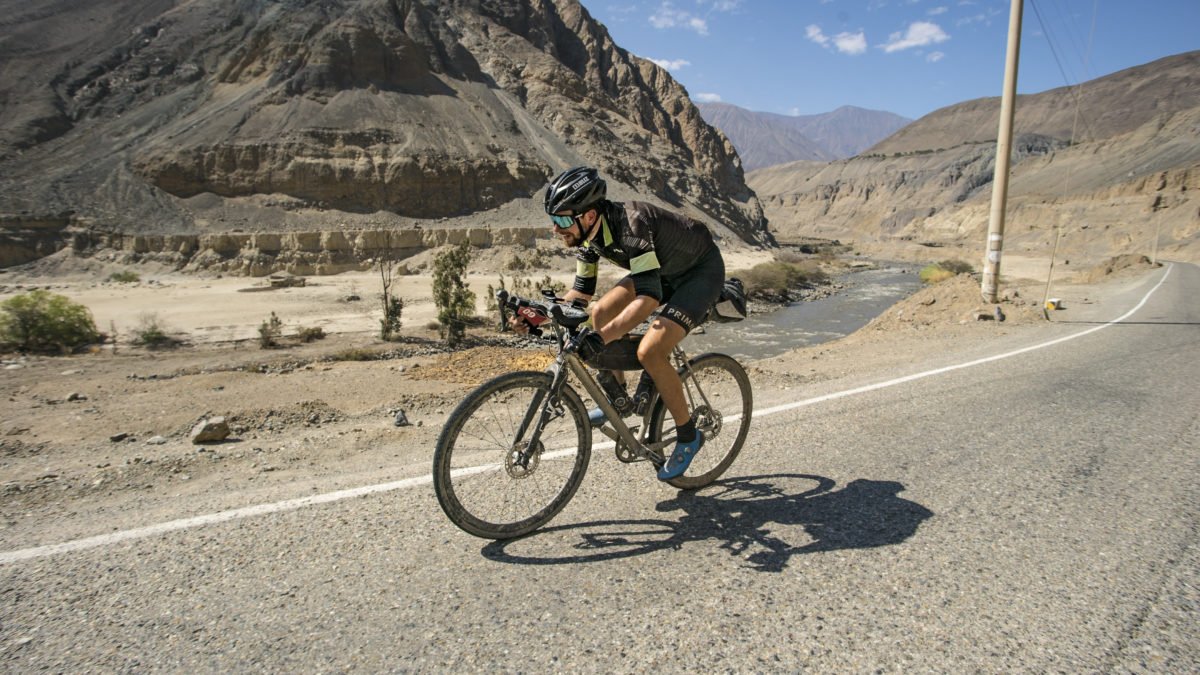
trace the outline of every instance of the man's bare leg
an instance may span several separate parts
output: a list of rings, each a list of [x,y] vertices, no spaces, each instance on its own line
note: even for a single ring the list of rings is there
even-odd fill
[[[646,335],[639,344],[638,357],[645,370],[652,377],[660,395],[678,427],[690,421],[690,413],[684,393],[681,379],[669,359],[674,348],[686,335],[685,329],[677,323],[660,317],[654,321]]]

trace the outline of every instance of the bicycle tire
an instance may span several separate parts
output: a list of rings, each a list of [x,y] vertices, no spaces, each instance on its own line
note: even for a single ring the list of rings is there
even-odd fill
[[[691,406],[694,400],[693,418],[697,420],[697,429],[705,433],[705,443],[683,476],[667,481],[670,485],[683,489],[697,489],[710,484],[724,473],[740,453],[749,430],[753,408],[752,391],[748,375],[740,363],[725,354],[707,353],[691,359],[688,367],[678,370]],[[658,442],[674,433],[674,422],[660,397],[652,410],[649,423],[649,438],[651,442]],[[696,380],[707,399],[707,403],[696,390]],[[736,428],[729,427],[731,422],[737,422]],[[663,452],[669,455],[671,448],[667,447]]]
[[[512,448],[517,428],[534,400],[544,400],[553,377],[547,372],[520,371],[499,376],[478,387],[455,408],[439,436],[434,453],[433,472],[435,493],[444,512],[457,527],[473,535],[489,539],[507,539],[525,535],[548,522],[564,508],[579,487],[590,459],[591,432],[586,409],[578,394],[564,382],[560,392],[561,414],[547,423],[540,441],[540,448],[527,470],[512,463]]]

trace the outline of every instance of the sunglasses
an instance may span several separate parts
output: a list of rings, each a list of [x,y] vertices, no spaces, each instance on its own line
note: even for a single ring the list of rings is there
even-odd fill
[[[577,222],[578,216],[554,215],[550,215],[551,219],[555,226],[560,229],[567,229]]]

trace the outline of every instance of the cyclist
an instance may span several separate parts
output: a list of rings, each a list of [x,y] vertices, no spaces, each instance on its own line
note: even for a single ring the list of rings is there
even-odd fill
[[[677,427],[677,445],[657,475],[662,481],[682,476],[705,440],[691,418],[680,377],[669,361],[670,354],[687,333],[702,322],[721,292],[725,270],[723,258],[707,227],[700,222],[644,202],[609,202],[605,182],[594,168],[578,167],[565,171],[550,182],[545,193],[544,206],[553,223],[554,231],[565,246],[578,248],[576,279],[564,299],[591,300],[596,292],[598,258],[603,257],[630,272],[591,307],[593,329],[581,336],[579,353],[586,361],[647,319],[661,305],[665,305],[638,346],[637,359],[654,382]],[[529,326],[519,316],[510,322],[515,331],[526,332]],[[603,422],[603,413],[597,409],[589,416],[596,424]]]

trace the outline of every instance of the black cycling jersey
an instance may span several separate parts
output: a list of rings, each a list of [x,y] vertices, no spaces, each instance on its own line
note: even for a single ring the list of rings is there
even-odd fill
[[[716,248],[710,232],[702,223],[643,202],[608,202],[601,212],[602,217],[600,230],[593,240],[585,241],[577,253],[577,273],[574,287],[577,291],[591,295],[595,292],[598,259],[602,257],[630,271],[638,295],[648,295],[660,301],[664,300],[662,284],[682,275],[693,267],[711,250]]]
[[[724,269],[719,250],[706,226],[697,221],[643,202],[607,202],[600,210],[602,217],[599,231],[592,240],[585,241],[577,253],[577,268],[574,290],[594,296],[596,288],[598,260],[602,257],[629,271],[637,295],[651,297],[660,302],[671,300],[671,305],[662,314],[691,330],[703,320],[708,308],[718,295],[723,281]]]

